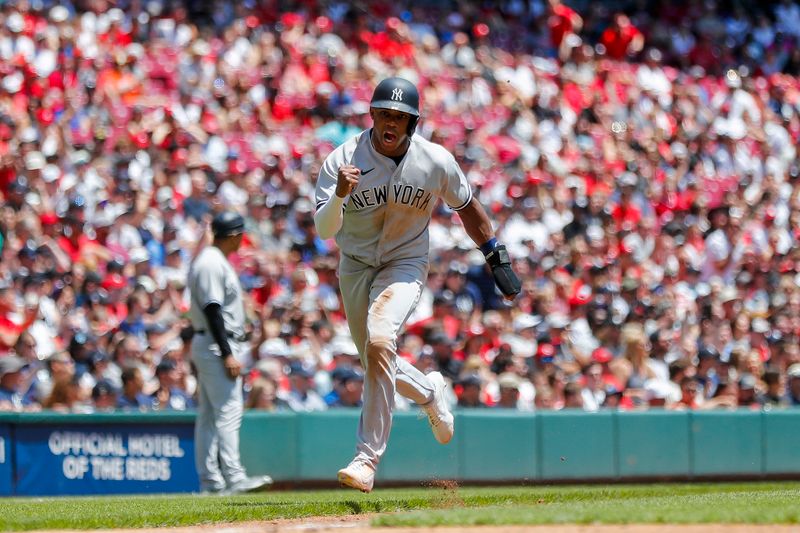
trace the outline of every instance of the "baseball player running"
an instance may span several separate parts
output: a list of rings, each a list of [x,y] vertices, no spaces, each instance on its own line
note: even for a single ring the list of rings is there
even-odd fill
[[[273,483],[269,476],[248,477],[240,461],[239,448],[239,436],[243,407],[241,364],[239,360],[243,351],[245,315],[241,288],[237,274],[226,257],[240,248],[244,228],[244,218],[233,212],[224,212],[215,216],[211,225],[214,238],[213,245],[202,249],[192,263],[188,277],[188,284],[191,294],[190,318],[195,332],[191,343],[192,358],[198,374],[198,410],[195,427],[195,461],[201,484],[201,490],[206,493],[229,494],[255,491],[267,488]]]
[[[365,368],[364,399],[357,437],[356,455],[350,464],[337,473],[340,484],[368,492],[372,489],[376,468],[385,450],[390,432],[395,391],[422,406],[427,415],[435,437],[442,444],[449,442],[454,433],[454,419],[446,404],[444,378],[437,372],[423,374],[404,359],[396,357],[397,335],[417,303],[427,276],[429,247],[428,227],[435,204],[441,198],[458,213],[470,238],[479,246],[492,270],[497,286],[508,299],[520,292],[520,282],[512,269],[506,248],[496,242],[491,223],[453,156],[442,147],[414,134],[419,115],[419,94],[413,83],[401,78],[388,78],[379,83],[372,96],[370,111],[373,127],[355,136],[336,149],[326,158],[317,180],[315,224],[320,238],[335,237],[340,250],[339,281],[349,327]]]

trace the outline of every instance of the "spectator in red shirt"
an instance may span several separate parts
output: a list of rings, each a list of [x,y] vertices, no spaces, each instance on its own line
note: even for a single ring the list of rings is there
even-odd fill
[[[367,34],[364,36],[371,49],[375,51],[384,58],[389,58],[393,59],[401,58],[407,62],[411,62],[414,55],[414,47],[409,35],[408,28],[401,20],[396,17],[390,17],[385,24],[385,31],[374,34]]]
[[[83,230],[83,221],[75,215],[68,215],[63,220],[62,234],[57,241],[61,250],[67,253],[72,263],[81,261],[86,251],[90,248],[96,248],[95,241],[86,235]]]
[[[561,0],[549,0],[548,18],[547,22],[550,33],[551,42],[554,48],[558,49],[567,34],[580,32],[583,25],[583,20],[577,12],[562,3]]]
[[[36,304],[26,305],[22,315],[21,323],[12,319],[17,313],[16,293],[11,287],[0,287],[0,352],[6,352],[11,350],[16,344],[20,337],[33,323],[37,319],[39,311],[38,303]]]
[[[625,58],[626,56],[635,54],[642,50],[644,43],[644,36],[631,22],[627,15],[618,12],[614,17],[612,25],[603,32],[600,39],[600,43],[604,45],[606,49],[606,55],[613,59],[620,60]]]
[[[679,409],[683,408],[688,409],[695,409],[699,407],[697,400],[698,396],[698,391],[700,386],[696,380],[692,377],[684,377],[680,382],[681,398],[673,408]]]
[[[617,231],[631,231],[636,229],[641,219],[642,215],[641,211],[634,201],[633,196],[638,180],[637,176],[630,172],[624,172],[618,180],[620,195],[619,201],[613,208],[611,212],[612,217],[616,225]]]

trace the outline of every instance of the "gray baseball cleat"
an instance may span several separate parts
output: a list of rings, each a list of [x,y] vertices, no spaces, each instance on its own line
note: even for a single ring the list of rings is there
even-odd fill
[[[224,486],[220,487],[207,487],[201,488],[200,495],[205,496],[214,496],[223,495],[226,490]]]
[[[273,481],[271,477],[267,475],[257,476],[247,477],[235,483],[222,492],[225,495],[229,495],[263,491],[269,489],[273,483]]]

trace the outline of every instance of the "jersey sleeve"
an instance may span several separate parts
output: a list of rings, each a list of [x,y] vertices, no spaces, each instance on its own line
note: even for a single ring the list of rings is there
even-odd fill
[[[445,171],[443,189],[441,196],[448,206],[457,211],[461,210],[469,204],[472,199],[472,189],[465,175],[454,158],[450,155],[445,166]]]
[[[335,194],[336,184],[337,184],[338,166],[335,161],[334,153],[332,153],[324,162],[319,172],[315,189],[315,206],[317,210],[327,203],[330,198]]]
[[[195,268],[195,281],[193,289],[194,293],[193,296],[202,309],[211,303],[216,303],[222,306],[224,303],[224,274],[222,266],[219,262],[205,262]]]

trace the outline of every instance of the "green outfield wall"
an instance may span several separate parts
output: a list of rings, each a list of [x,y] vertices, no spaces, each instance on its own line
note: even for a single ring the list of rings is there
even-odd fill
[[[660,479],[765,478],[800,478],[800,408],[775,411],[749,411],[679,412],[667,411],[586,413],[579,411],[528,413],[498,410],[465,410],[456,412],[456,435],[448,445],[439,445],[433,438],[426,419],[414,413],[396,413],[389,446],[378,473],[378,481],[397,484],[444,480],[467,482],[500,482],[627,481]],[[158,492],[185,492],[198,490],[194,468],[193,413],[130,413],[91,415],[38,413],[34,414],[0,414],[0,495],[44,495]],[[353,457],[359,410],[337,410],[320,413],[246,413],[241,432],[242,459],[250,474],[270,474],[276,481],[291,484],[334,483],[336,472]]]
[[[456,437],[446,446],[435,442],[425,419],[409,413],[396,414],[388,449],[378,473],[379,481],[406,482],[435,479],[452,479],[469,482],[509,481],[624,480],[667,478],[678,479],[800,477],[800,408],[772,412],[750,411],[678,412],[668,411],[585,413],[577,410],[528,414],[511,411],[468,410],[456,412]],[[283,414],[247,413],[242,430],[242,455],[247,468],[255,473],[266,473],[284,481],[322,481],[335,479],[335,472],[353,458],[358,411],[341,410],[315,414]]]

